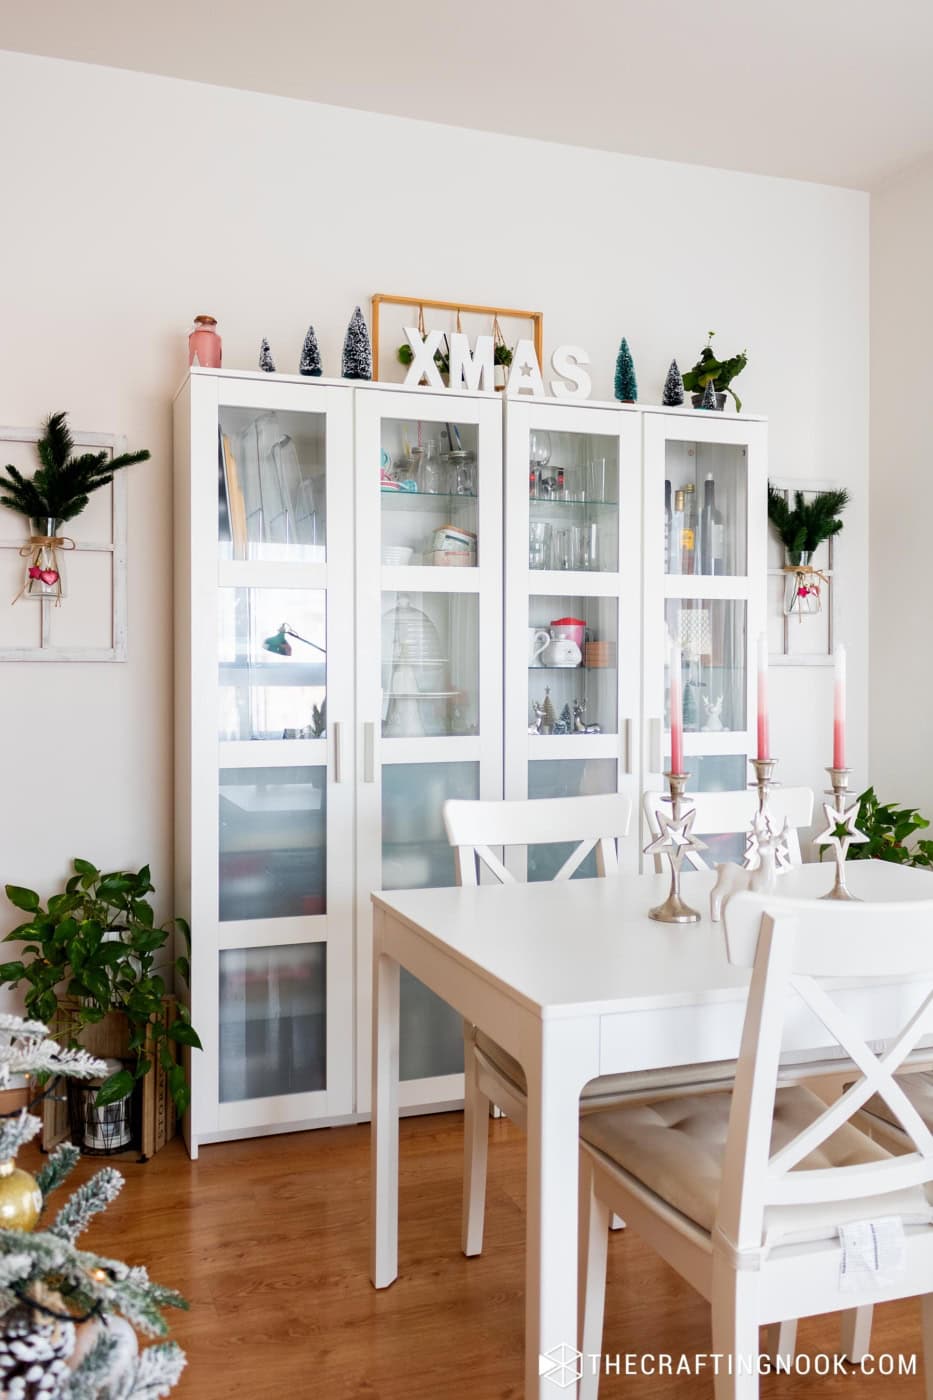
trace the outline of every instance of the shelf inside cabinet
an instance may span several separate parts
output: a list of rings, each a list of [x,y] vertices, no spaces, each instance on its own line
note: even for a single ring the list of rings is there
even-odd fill
[[[576,508],[589,510],[596,509],[617,509],[618,502],[614,500],[587,498],[567,499],[556,497],[535,497],[529,496],[529,506],[533,508]]]
[[[387,490],[383,488],[380,492],[383,510],[419,510],[427,512],[434,512],[452,509],[459,505],[466,506],[474,506],[478,498],[476,494],[458,493],[437,493]]]

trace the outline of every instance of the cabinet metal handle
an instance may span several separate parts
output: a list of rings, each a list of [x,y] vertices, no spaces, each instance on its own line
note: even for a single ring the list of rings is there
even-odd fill
[[[649,771],[653,773],[660,773],[662,769],[662,721],[658,716],[649,720]]]
[[[333,723],[334,745],[334,783],[341,783],[343,779],[343,725],[339,721]]]
[[[631,775],[633,771],[632,762],[631,739],[631,727],[632,723],[631,718],[627,717],[623,719],[622,752],[623,773],[626,775]]]
[[[370,784],[375,781],[375,725],[371,721],[363,724],[363,782]]]

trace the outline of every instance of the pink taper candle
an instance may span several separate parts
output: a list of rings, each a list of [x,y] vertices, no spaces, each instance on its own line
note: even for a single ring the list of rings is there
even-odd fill
[[[671,771],[678,774],[683,773],[683,707],[682,684],[682,650],[679,642],[672,642],[670,648],[670,711],[671,733]]]
[[[757,757],[761,760],[770,758],[769,715],[768,702],[768,644],[766,634],[761,634],[758,639],[757,656]]]
[[[846,648],[840,644],[834,650],[834,704],[833,727],[833,767],[840,769],[845,768],[846,764]]]

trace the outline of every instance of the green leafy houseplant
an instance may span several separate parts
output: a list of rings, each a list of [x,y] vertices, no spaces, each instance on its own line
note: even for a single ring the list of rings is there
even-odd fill
[[[410,344],[406,343],[398,347],[397,355],[398,361],[405,367],[410,366],[414,359],[414,353]],[[443,375],[449,375],[449,355],[438,349],[435,353],[433,358],[438,371]]]
[[[512,364],[513,356],[513,351],[504,341],[497,341],[494,346],[494,364],[507,367]]]
[[[190,929],[182,917],[157,927],[148,895],[153,891],[148,865],[136,872],[102,872],[85,860],[74,859],[75,874],[67,880],[65,890],[51,896],[44,908],[35,890],[6,884],[7,899],[29,917],[3,940],[23,942],[20,958],[0,964],[0,984],[25,985],[25,1006],[30,1017],[48,1024],[65,1003],[69,1019],[68,1046],[78,1046],[82,1030],[114,1010],[126,1014],[133,1068],[120,1070],[106,1080],[96,1098],[98,1107],[124,1098],[152,1067],[155,1055],[166,1072],[169,1090],[180,1114],[187,1110],[190,1094],[183,1066],[173,1060],[168,1041],[200,1050],[201,1042],[181,1005],[175,1022],[165,1027],[161,1017],[167,990],[162,976],[154,971],[155,956],[178,928],[190,953]],[[187,956],[174,961],[174,968],[187,983],[191,974]]]
[[[823,542],[839,533],[843,527],[843,522],[839,517],[849,502],[848,492],[844,489],[819,492],[807,500],[802,491],[794,491],[794,504],[792,508],[784,494],[769,484],[768,491],[768,515],[788,553],[790,564],[799,565],[801,553],[812,554]]]
[[[36,445],[41,465],[32,478],[25,478],[13,464],[5,467],[6,476],[0,475],[0,503],[38,523],[53,519],[61,522],[73,519],[86,507],[90,494],[111,481],[115,471],[150,458],[148,450],[122,454],[109,459],[105,451],[73,454],[74,442],[67,425],[66,413],[60,412],[49,416],[43,426],[44,430]]]
[[[915,809],[900,808],[893,804],[882,804],[872,786],[859,795],[860,811],[856,825],[868,838],[867,842],[850,846],[847,859],[877,859],[929,869],[933,869],[933,839],[920,839],[910,845],[905,844],[915,832],[927,829],[931,823]]]
[[[708,331],[708,344],[702,351],[699,359],[693,367],[683,375],[684,389],[692,393],[700,393],[711,383],[715,392],[727,392],[734,400],[737,412],[741,412],[742,403],[730,384],[746,367],[748,358],[746,350],[726,360],[719,360],[714,353],[711,342],[716,332]]]

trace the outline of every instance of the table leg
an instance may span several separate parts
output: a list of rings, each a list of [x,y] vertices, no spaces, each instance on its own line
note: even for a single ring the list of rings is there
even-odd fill
[[[399,1117],[398,1110],[399,1059],[399,963],[378,950],[378,934],[373,969],[373,991],[371,1163],[371,1278],[375,1288],[386,1288],[397,1278]]]
[[[596,1029],[593,1025],[569,1020],[542,1021],[539,1064],[525,1064],[528,1087],[527,1132],[527,1216],[525,1354],[525,1400],[552,1400],[556,1394],[570,1398],[578,1393],[569,1368],[576,1364],[577,1326],[578,1173],[579,1169],[578,1125],[580,1093],[584,1083],[597,1073]],[[556,1369],[549,1380],[544,1357],[550,1358]]]

